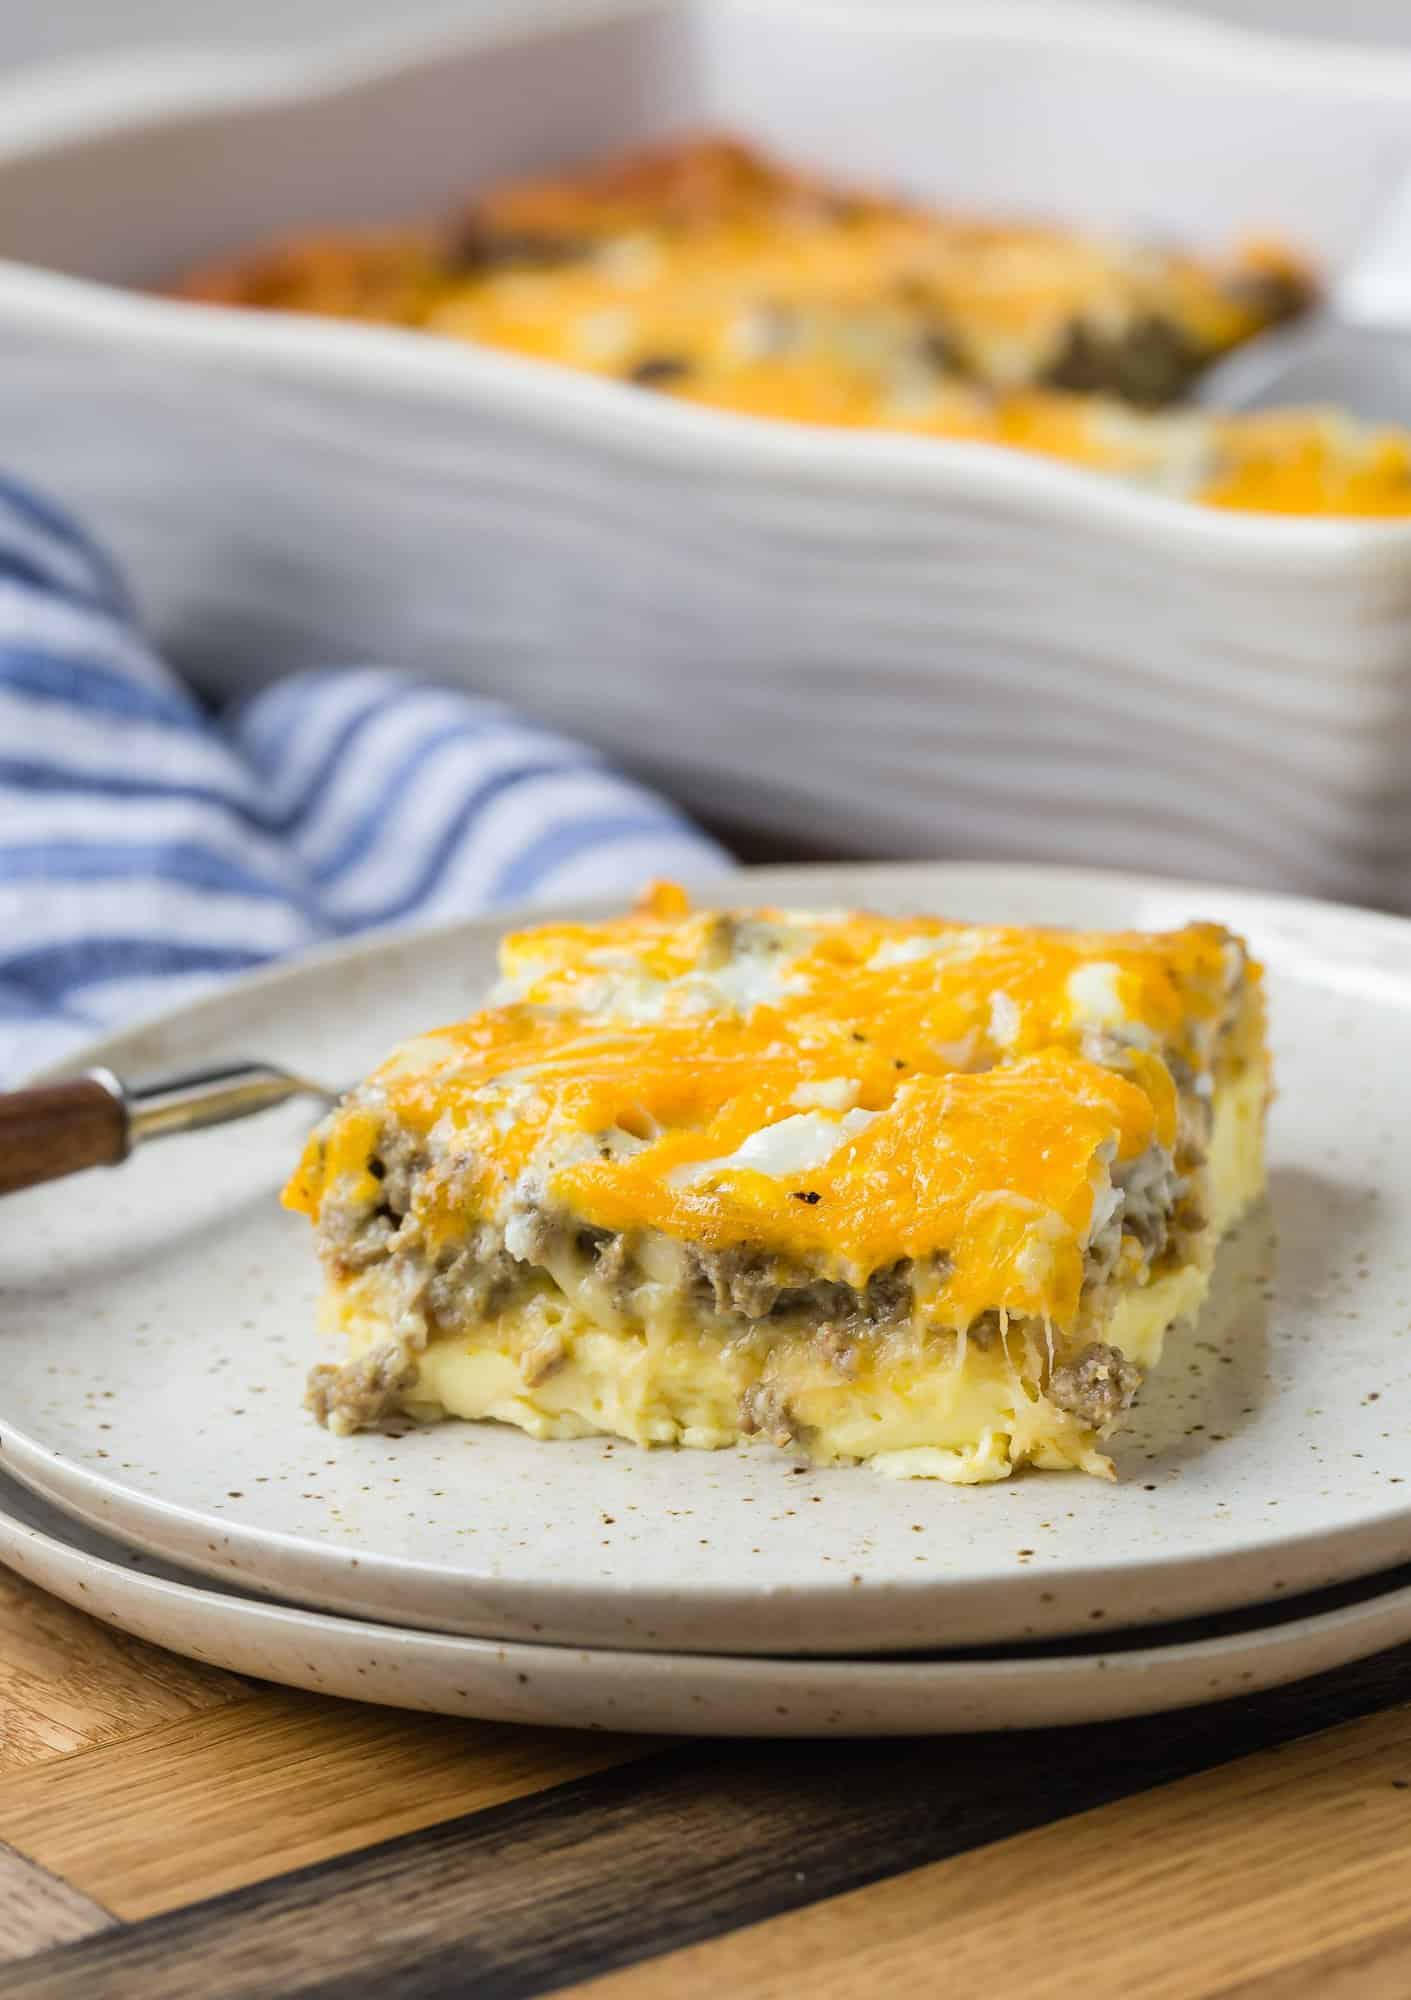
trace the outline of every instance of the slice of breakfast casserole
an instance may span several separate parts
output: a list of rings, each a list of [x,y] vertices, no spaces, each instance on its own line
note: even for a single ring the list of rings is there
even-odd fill
[[[350,1358],[314,1372],[309,1405],[336,1430],[348,1432],[392,1414],[502,1419],[542,1438],[602,1434],[712,1448],[752,1436],[822,1463],[868,1459],[882,1472],[975,1483],[1027,1464],[1110,1472],[1101,1447],[1175,1323],[1199,1309],[1218,1238],[1262,1188],[1266,1065],[1260,975],[1237,938],[1210,924],[1164,934],[1096,934],[786,910],[694,912],[667,886],[625,920],[533,928],[503,942],[500,984],[484,1012],[404,1045],[318,1127],[284,1198],[315,1221],[327,1276],[326,1313]]]

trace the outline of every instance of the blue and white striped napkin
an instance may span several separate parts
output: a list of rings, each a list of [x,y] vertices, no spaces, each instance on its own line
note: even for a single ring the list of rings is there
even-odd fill
[[[145,643],[121,577],[74,523],[45,501],[0,478],[0,1076],[13,1080],[102,1030],[181,1002],[225,977],[372,926],[419,924],[517,902],[635,891],[654,874],[698,882],[730,865],[726,854],[660,797],[614,772],[592,751],[493,704],[373,666],[297,675],[223,715],[211,716]]]

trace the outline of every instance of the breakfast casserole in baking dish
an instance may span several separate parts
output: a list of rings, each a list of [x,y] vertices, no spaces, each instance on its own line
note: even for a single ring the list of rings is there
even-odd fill
[[[1190,411],[1162,414],[1212,360],[1310,303],[1311,275],[1281,244],[1252,244],[1220,263],[1147,242],[1101,240],[1063,229],[972,220],[807,179],[729,140],[697,140],[609,162],[565,177],[493,189],[441,225],[299,238],[190,275],[174,289],[190,300],[307,312],[414,327],[609,376],[687,401],[754,416],[916,433],[1019,447],[1075,461],[1184,498],[1269,511],[1373,514],[1411,511],[1411,453],[1406,440],[1322,411],[1228,418]]]
[[[326,1276],[325,1317],[347,1357],[312,1374],[309,1407],[338,1432],[397,1414],[501,1419],[543,1439],[607,1433],[645,1443],[721,1448],[751,1437],[823,1464],[866,1460],[883,1473],[976,1484],[1025,1464],[1111,1474],[1102,1447],[1175,1324],[1199,1310],[1218,1239],[1262,1188],[1266,1066],[1261,978],[1238,939],[1209,923],[1169,933],[1086,933],[776,909],[693,913],[681,891],[662,884],[625,920],[539,927],[504,940],[500,982],[485,1011],[404,1045],[317,1128],[284,1196],[314,1221]]]

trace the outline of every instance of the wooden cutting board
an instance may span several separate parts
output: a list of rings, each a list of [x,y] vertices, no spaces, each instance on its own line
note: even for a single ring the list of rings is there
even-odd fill
[[[468,1994],[489,2000],[588,1988],[600,2000],[895,2000],[895,1996],[1129,1996],[1150,2000],[1411,1995],[1411,1647],[1290,1689],[1174,1716],[1037,1734],[850,1743],[689,1743],[447,1721],[290,1693],[198,1667],[114,1632],[0,1572],[0,1995],[247,2000],[297,1992],[360,2000]]]

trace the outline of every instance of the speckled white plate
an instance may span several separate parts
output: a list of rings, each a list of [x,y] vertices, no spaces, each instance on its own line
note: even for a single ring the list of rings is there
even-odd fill
[[[1092,873],[944,865],[764,873],[721,894],[943,910],[971,918],[1158,927],[1206,914],[1243,929],[1269,964],[1280,1096],[1272,1118],[1272,1199],[1224,1249],[1211,1302],[1193,1340],[1175,1342],[1117,1450],[1119,1484],[1046,1474],[975,1489],[886,1482],[863,1470],[799,1471],[770,1452],[656,1453],[593,1441],[542,1445],[499,1427],[451,1425],[402,1436],[327,1437],[300,1410],[302,1375],[318,1350],[311,1324],[316,1274],[305,1227],[274,1202],[305,1122],[298,1110],[152,1148],[122,1169],[12,1198],[0,1208],[0,1435],[6,1469],[74,1514],[132,1543],[213,1575],[323,1608],[480,1637],[696,1652],[851,1654],[1005,1641],[1191,1616],[1375,1572],[1411,1555],[1411,1010],[1411,923],[1299,901]],[[406,1033],[466,1011],[486,984],[497,925],[486,923],[369,944],[260,979],[92,1053],[131,1073],[253,1051],[344,1080]]]
[[[885,1660],[759,1658],[559,1647],[457,1637],[306,1611],[211,1583],[101,1536],[0,1475],[0,1560],[69,1603],[126,1631],[210,1665],[320,1693],[487,1720],[680,1735],[814,1736],[949,1733],[1098,1722],[1247,1695],[1346,1664],[1411,1638],[1411,1589],[1405,1569],[1340,1594],[1349,1599],[1265,1624],[1237,1613],[1220,1636],[1190,1639],[1187,1627],[1162,1628],[1160,1643],[1103,1647],[1075,1640],[1003,1657]]]

